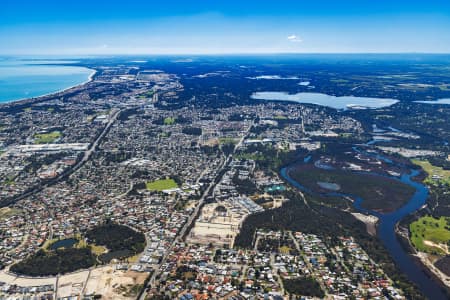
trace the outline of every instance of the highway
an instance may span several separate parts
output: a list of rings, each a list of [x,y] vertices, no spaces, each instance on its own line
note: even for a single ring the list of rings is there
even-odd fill
[[[216,185],[220,180],[223,175],[223,172],[228,166],[232,160],[233,155],[236,151],[243,143],[245,139],[248,135],[250,131],[254,124],[254,120],[250,125],[245,134],[241,138],[233,150],[233,152],[226,156],[224,161],[217,171],[216,176],[213,181],[209,184],[207,188],[202,195],[198,203],[186,222],[179,232],[177,236],[171,244],[165,253],[162,259],[158,269],[155,269],[151,275],[147,285],[145,288],[146,289],[150,288],[155,285],[156,277],[162,272],[161,267],[165,264],[167,260],[167,256],[172,250],[175,245],[185,236],[186,232],[191,226],[197,217],[204,203],[210,192]],[[139,300],[145,300],[146,292],[144,291],[139,298]]]
[[[1,204],[9,205],[21,200],[41,191],[46,188],[51,186],[68,177],[82,167],[90,158],[101,141],[108,132],[110,128],[115,122],[118,116],[123,110],[118,110],[114,111],[109,121],[102,131],[95,140],[90,146],[84,153],[83,158],[72,167],[68,169],[56,177],[50,180],[44,184],[40,184],[21,194],[11,198],[3,203]]]

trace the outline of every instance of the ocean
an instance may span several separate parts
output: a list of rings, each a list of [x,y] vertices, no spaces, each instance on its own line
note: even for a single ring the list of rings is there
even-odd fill
[[[36,60],[0,57],[0,103],[2,103],[36,97],[59,91],[82,83],[87,81],[93,72],[93,70],[87,68],[75,66],[67,66],[66,64],[74,63],[77,61],[51,60]]]

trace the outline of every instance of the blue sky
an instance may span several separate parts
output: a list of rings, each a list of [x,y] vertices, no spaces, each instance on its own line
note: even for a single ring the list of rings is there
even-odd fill
[[[346,53],[411,52],[450,53],[450,1],[356,0],[341,1],[303,0],[290,1],[276,0],[268,1],[236,0],[194,0],[138,1],[134,0],[110,1],[83,0],[71,1],[2,0],[0,6],[0,54],[15,55],[78,55],[101,54],[198,54],[299,52],[303,53],[342,52]]]

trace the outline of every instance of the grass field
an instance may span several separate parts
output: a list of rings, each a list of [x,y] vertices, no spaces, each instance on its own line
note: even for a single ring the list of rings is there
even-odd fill
[[[166,117],[164,120],[164,125],[171,125],[175,124],[176,120],[175,118],[171,117]]]
[[[94,245],[96,244],[91,244],[90,247],[91,245],[91,250],[94,255],[98,256],[107,252],[108,251],[106,247],[102,246]]]
[[[61,137],[61,133],[58,131],[52,131],[54,132],[40,134],[36,134],[34,137],[34,143],[37,144],[42,144],[51,143],[57,139]]]
[[[440,254],[448,254],[448,244],[450,240],[450,217],[441,217],[440,219],[436,219],[430,216],[425,216],[414,222],[410,224],[411,240],[413,244],[418,250],[426,252],[436,252]]]
[[[438,181],[445,182],[450,185],[450,170],[444,170],[443,168],[435,166],[430,163],[426,160],[419,160],[415,159],[411,161],[417,165],[421,166],[428,175],[427,179],[426,177],[426,183],[430,183]],[[441,177],[441,179],[436,180],[432,179],[433,174]]]
[[[162,180],[157,180],[152,182],[148,182],[146,183],[146,187],[148,190],[157,191],[162,191],[168,189],[177,188],[178,186],[176,182],[172,179],[160,179]]]

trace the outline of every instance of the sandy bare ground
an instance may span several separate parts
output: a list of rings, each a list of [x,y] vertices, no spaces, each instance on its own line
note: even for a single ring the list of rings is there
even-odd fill
[[[445,254],[449,254],[448,248],[447,245],[443,244],[434,243],[434,242],[427,240],[423,240],[423,243],[428,246],[438,248],[442,250]]]
[[[59,298],[73,296],[79,296],[82,294],[83,288],[90,272],[86,270],[87,271],[83,271],[66,275],[60,277],[58,281],[57,297]]]
[[[107,266],[93,270],[92,270],[85,288],[85,295],[99,294],[102,295],[102,299],[127,300],[136,298],[136,294],[130,294],[129,292],[132,287],[136,285],[143,284],[148,274],[129,271],[120,271],[116,270],[111,266]]]
[[[377,235],[376,234],[376,225],[378,221],[378,218],[374,216],[370,215],[367,215],[359,213],[351,213],[355,218],[361,221],[366,224],[366,228],[368,233],[373,236]]]
[[[56,277],[39,278],[35,277],[21,277],[5,272],[5,270],[0,271],[0,282],[4,282],[11,285],[15,284],[19,286],[29,287],[45,285],[57,285],[57,298],[73,296],[81,298],[81,295],[102,295],[102,299],[127,300],[136,298],[137,284],[142,286],[149,273],[144,273],[129,271],[121,271],[115,270],[115,266],[111,265],[97,268],[90,270],[85,270],[61,276],[57,279]]]

